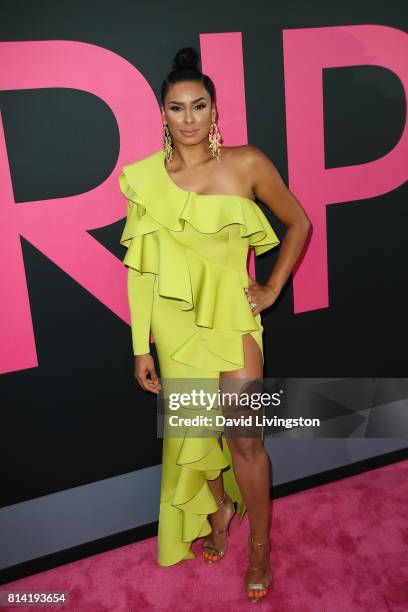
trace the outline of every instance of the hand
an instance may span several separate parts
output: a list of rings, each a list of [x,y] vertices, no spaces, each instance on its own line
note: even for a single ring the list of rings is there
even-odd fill
[[[161,388],[155,369],[155,365],[151,353],[135,356],[134,375],[139,384],[143,390],[152,392],[158,394]]]
[[[244,288],[249,304],[256,304],[256,308],[250,308],[255,316],[265,309],[272,305],[276,300],[280,292],[269,285],[262,285],[258,283],[250,276],[251,283],[248,288]]]

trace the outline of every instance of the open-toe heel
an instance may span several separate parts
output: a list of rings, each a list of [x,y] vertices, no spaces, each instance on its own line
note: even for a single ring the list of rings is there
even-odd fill
[[[213,528],[212,533],[215,534],[226,533],[226,545],[224,550],[221,550],[208,543],[204,542],[202,551],[203,555],[204,561],[209,564],[215,563],[221,560],[225,555],[227,551],[227,543],[230,525],[233,518],[236,512],[235,504],[233,504],[233,509],[229,518],[227,524],[224,528],[215,530]],[[219,508],[227,499],[225,491],[222,499],[216,502]]]
[[[264,582],[245,582],[247,598],[252,602],[257,602],[265,598],[268,593],[270,587],[272,582],[272,579],[269,585]],[[249,554],[251,554],[251,543],[257,546],[268,546],[268,553],[270,549],[270,541],[259,543],[254,540],[251,533],[248,537],[248,542]],[[262,567],[257,567],[250,565],[249,566],[247,571],[264,571],[269,563],[267,563]]]

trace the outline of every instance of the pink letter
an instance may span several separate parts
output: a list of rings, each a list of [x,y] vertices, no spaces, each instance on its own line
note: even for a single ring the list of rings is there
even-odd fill
[[[118,316],[129,322],[129,310],[126,292],[126,267],[86,231],[114,223],[126,216],[126,203],[118,187],[118,176],[122,165],[143,157],[155,149],[161,138],[161,119],[156,99],[149,85],[139,71],[127,61],[111,51],[90,44],[72,41],[0,42],[1,71],[0,90],[17,90],[59,87],[83,90],[98,96],[108,105],[117,120],[121,141],[120,155],[115,167],[105,181],[92,190],[75,196],[15,204],[11,182],[2,124],[0,115],[0,262],[1,268],[0,321],[0,372],[8,372],[38,366],[26,280],[19,235],[21,235]]]
[[[395,189],[407,180],[408,141],[406,126],[397,145],[386,155],[375,161],[348,167],[325,169],[323,105],[322,96],[322,69],[358,65],[378,65],[393,71],[401,81],[407,96],[408,88],[408,38],[406,33],[386,26],[366,25],[285,30],[283,34],[288,153],[289,184],[292,191],[304,206],[313,225],[312,237],[303,259],[294,273],[294,294],[295,312],[301,312],[329,306],[328,291],[326,218],[326,205],[374,197]]]

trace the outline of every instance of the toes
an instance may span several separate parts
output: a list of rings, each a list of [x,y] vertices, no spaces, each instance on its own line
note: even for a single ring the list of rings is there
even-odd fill
[[[205,560],[208,561],[215,562],[218,560],[218,556],[216,553],[205,550],[202,553]]]
[[[267,590],[263,589],[264,590],[258,589],[253,589],[246,592],[249,599],[253,600],[257,600],[261,599],[265,597],[267,593]]]

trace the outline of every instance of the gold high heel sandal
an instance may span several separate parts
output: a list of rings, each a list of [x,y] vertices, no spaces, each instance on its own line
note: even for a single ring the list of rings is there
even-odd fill
[[[254,583],[250,583],[246,584],[246,590],[248,599],[252,602],[256,602],[261,600],[265,598],[268,593],[270,587],[272,583],[272,578],[270,584],[268,585],[263,582]],[[269,538],[267,542],[259,543],[254,540],[251,533],[250,533],[248,538],[248,542],[249,556],[251,552],[251,542],[257,546],[265,546],[270,544]],[[255,571],[264,571],[268,564],[266,564],[262,567],[256,567],[249,565],[248,570]]]
[[[220,561],[224,557],[227,550],[227,540],[225,550],[220,550],[213,546],[204,542],[203,549],[203,557],[205,562],[209,564],[214,563]],[[215,534],[226,533],[226,537],[228,540],[228,534],[230,525],[233,518],[236,512],[235,504],[234,503],[232,512],[227,524],[225,528],[211,531]],[[219,507],[226,502],[226,494],[224,491],[224,495],[222,499],[216,502]]]

